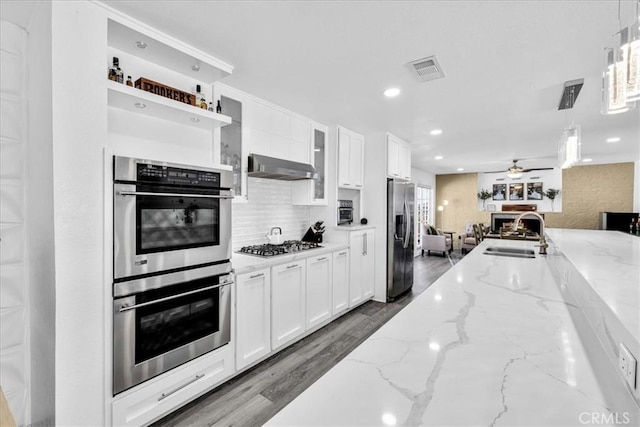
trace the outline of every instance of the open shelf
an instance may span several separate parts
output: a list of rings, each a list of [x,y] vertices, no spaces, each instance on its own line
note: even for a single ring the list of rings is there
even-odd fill
[[[233,70],[233,66],[183,43],[178,40],[149,28],[136,30],[109,18],[108,23],[108,45],[112,47],[145,60],[162,66],[196,80],[212,83],[231,74]],[[144,48],[137,47],[141,41],[145,44]]]
[[[107,80],[108,98],[108,106],[128,111],[203,129],[210,130],[230,124],[232,120],[230,117],[166,98],[113,81]]]

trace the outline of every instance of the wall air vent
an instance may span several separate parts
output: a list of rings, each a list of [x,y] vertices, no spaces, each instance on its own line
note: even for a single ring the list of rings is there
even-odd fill
[[[432,56],[413,61],[407,64],[410,69],[416,76],[419,82],[423,82],[437,79],[445,77],[445,74],[436,57],[435,56]]]

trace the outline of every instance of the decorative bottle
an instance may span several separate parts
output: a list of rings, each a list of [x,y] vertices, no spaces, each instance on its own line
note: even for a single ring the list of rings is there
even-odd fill
[[[216,113],[221,114],[222,112],[221,101],[219,100],[218,99],[216,109]]]
[[[133,84],[131,76],[128,76],[126,83],[127,86],[129,86],[133,87]]]
[[[116,67],[116,81],[119,83],[124,83],[124,74],[120,67],[119,66],[119,59],[115,57],[114,58],[114,64]]]
[[[196,106],[201,107],[199,108],[207,109],[207,105],[205,97],[201,90],[201,85],[197,84],[199,85],[196,85]]]
[[[119,61],[117,57],[113,57],[113,62],[112,66],[109,67],[108,74],[108,79],[113,81],[117,81],[117,70]]]
[[[208,111],[209,111],[213,112],[214,110],[212,102],[209,102],[208,105]]]

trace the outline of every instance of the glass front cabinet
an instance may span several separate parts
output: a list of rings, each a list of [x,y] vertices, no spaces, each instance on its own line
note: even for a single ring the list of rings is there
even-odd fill
[[[327,205],[327,174],[328,152],[327,148],[328,142],[328,127],[312,121],[310,123],[310,162],[315,169],[318,175],[317,179],[294,182],[292,199],[294,204],[301,205]]]
[[[234,202],[241,202],[247,200],[247,159],[248,153],[245,152],[245,138],[246,134],[245,113],[244,108],[247,104],[243,94],[223,84],[217,83],[214,86],[214,100],[218,101],[222,110],[221,114],[231,117],[232,121],[229,125],[223,127],[215,131],[214,136],[216,143],[214,146],[219,146],[219,159],[218,164],[231,166],[233,172],[233,188],[235,196]]]

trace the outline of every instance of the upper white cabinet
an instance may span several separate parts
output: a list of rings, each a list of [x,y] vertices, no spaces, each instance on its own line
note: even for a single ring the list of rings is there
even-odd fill
[[[338,186],[342,188],[360,189],[363,188],[364,178],[364,138],[365,137],[338,125]]]
[[[328,150],[328,127],[315,122],[311,122],[309,127],[310,131],[309,157],[311,165],[315,168],[318,175],[318,179],[308,180],[301,180],[293,183],[292,203],[298,205],[328,205],[327,193],[328,189],[327,184]]]
[[[243,93],[223,84],[218,83],[214,84],[213,99],[220,102],[222,113],[230,118],[230,124],[214,131],[214,147],[220,147],[213,154],[221,156],[216,163],[232,166],[233,178],[234,202],[246,201],[247,169],[247,161],[246,138],[247,131],[246,124],[246,108],[247,98]]]
[[[246,121],[249,131],[249,152],[287,160],[308,163],[310,159],[309,147],[310,136],[309,131],[310,127],[309,120],[264,101],[254,98],[249,100],[247,107],[247,117]]]
[[[400,139],[389,133],[385,136],[387,137],[387,176],[391,178],[398,178],[407,180],[411,180],[411,148],[410,144]]]
[[[196,84],[200,84],[208,102],[211,101],[211,83],[232,73],[232,66],[154,29],[133,24],[127,25],[109,18],[108,22],[107,55],[105,66],[105,78],[107,85],[109,106],[128,111],[203,129],[211,130],[231,123],[231,118],[171,98],[107,80],[107,65],[112,63],[113,56],[119,58],[125,82],[130,75],[133,82],[142,77],[174,88],[186,93],[195,93]]]

